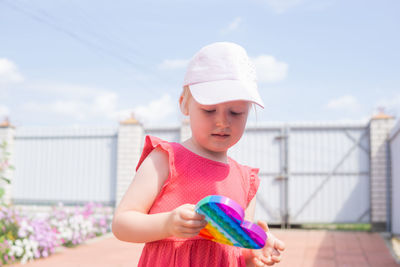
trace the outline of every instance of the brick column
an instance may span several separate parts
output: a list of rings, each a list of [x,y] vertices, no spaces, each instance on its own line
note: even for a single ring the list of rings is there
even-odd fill
[[[8,119],[4,119],[6,120],[0,124],[0,143],[3,143],[4,140],[7,144],[7,150],[10,154],[8,157],[9,161],[9,165],[10,164],[17,168],[14,163],[14,144],[15,128],[9,123]],[[7,204],[11,204],[12,200],[12,184],[14,180],[14,170],[10,170],[8,169],[4,174],[7,179],[11,180],[11,183],[9,184],[4,181],[0,180],[0,187],[4,188],[5,189],[5,193],[3,197],[4,202]],[[0,156],[0,160],[2,156],[2,154],[1,153]]]
[[[182,142],[190,138],[191,136],[191,132],[190,123],[189,119],[185,118],[182,122],[180,134],[180,141]]]
[[[116,206],[118,204],[125,193],[135,174],[136,173],[135,168],[138,162],[140,157],[143,144],[144,130],[141,124],[136,120],[132,117],[131,118],[120,123],[118,134],[117,170],[116,195]]]
[[[381,113],[371,118],[369,126],[370,134],[370,196],[371,218],[372,229],[376,231],[381,231],[386,229],[386,225],[389,205],[388,200],[390,192],[388,188],[389,173],[390,163],[388,159],[389,152],[388,147],[388,140],[390,132],[394,125],[395,121],[393,117]]]
[[[391,169],[391,216],[390,229],[392,234],[400,236],[400,193],[399,195],[400,187],[400,119],[397,123],[393,128],[390,135]]]

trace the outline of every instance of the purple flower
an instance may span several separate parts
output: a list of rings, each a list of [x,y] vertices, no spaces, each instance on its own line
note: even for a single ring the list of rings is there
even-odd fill
[[[61,245],[71,246],[72,245],[77,245],[83,242],[87,239],[103,234],[110,230],[111,217],[109,213],[110,209],[104,208],[99,204],[91,202],[82,207],[76,207],[72,208],[66,207],[61,204],[57,207],[53,207],[52,213],[43,217],[43,214],[32,217],[18,215],[12,207],[0,206],[0,235],[11,232],[16,241],[9,243],[7,239],[0,244],[0,255],[5,258],[0,260],[0,267],[2,261],[10,264],[10,260],[15,261],[15,255],[20,260],[46,257],[55,252],[55,248]],[[15,252],[8,254],[17,243],[21,244],[22,242],[30,245],[28,251],[23,250],[23,254],[15,254]]]

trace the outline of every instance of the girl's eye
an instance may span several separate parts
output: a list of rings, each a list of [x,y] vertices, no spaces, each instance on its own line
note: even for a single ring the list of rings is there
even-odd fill
[[[208,113],[212,113],[216,111],[215,109],[208,110],[204,109],[203,108],[204,112]]]
[[[235,116],[243,114],[243,112],[237,112],[231,111],[231,114]]]

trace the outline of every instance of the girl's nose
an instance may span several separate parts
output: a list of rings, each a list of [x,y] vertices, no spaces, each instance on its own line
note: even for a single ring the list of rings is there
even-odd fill
[[[216,122],[216,126],[218,127],[225,128],[223,127],[228,127],[230,124],[228,117],[224,114],[220,114],[217,118]]]

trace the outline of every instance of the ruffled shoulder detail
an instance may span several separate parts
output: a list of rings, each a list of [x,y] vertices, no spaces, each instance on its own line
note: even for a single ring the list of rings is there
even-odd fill
[[[259,170],[259,168],[254,168],[248,167],[249,171],[249,189],[248,193],[247,204],[249,204],[256,194],[258,190],[260,182],[260,180],[258,176]]]
[[[155,149],[159,147],[160,148],[168,153],[169,163],[169,177],[174,176],[176,171],[175,170],[174,155],[174,151],[172,146],[169,142],[153,136],[147,135],[145,139],[145,142],[141,156],[138,163],[136,167],[136,171],[138,170],[140,166],[150,153]]]

